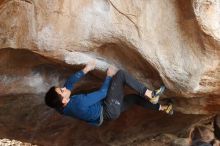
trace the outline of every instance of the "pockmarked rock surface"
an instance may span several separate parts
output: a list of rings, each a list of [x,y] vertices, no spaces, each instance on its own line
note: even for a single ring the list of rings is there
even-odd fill
[[[70,145],[77,144],[85,145],[89,142],[98,145],[108,144],[112,145],[135,144],[149,136],[161,133],[169,133],[183,135],[189,131],[189,127],[204,118],[212,116],[220,111],[220,16],[220,0],[128,0],[124,1],[116,0],[86,0],[82,1],[72,0],[55,0],[51,1],[45,0],[0,0],[0,130],[0,136],[12,139],[19,139],[33,143],[47,145],[57,144],[62,145]],[[84,89],[89,90],[97,89],[101,84],[105,75],[105,71],[109,64],[113,64],[120,68],[127,70],[150,89],[157,89],[162,83],[167,87],[165,94],[161,97],[163,103],[170,99],[174,104],[176,115],[170,118],[162,113],[152,112],[136,108],[124,114],[118,120],[111,123],[106,123],[100,128],[91,127],[77,120],[62,117],[44,105],[44,94],[53,84],[62,86],[66,78],[73,72],[78,70],[91,59],[97,59],[97,69],[86,76],[75,88],[74,93]],[[72,135],[65,141],[61,139],[68,135]]]
[[[0,139],[0,145],[3,146],[38,146],[36,145],[32,145],[31,143],[27,143],[15,140],[4,139]]]

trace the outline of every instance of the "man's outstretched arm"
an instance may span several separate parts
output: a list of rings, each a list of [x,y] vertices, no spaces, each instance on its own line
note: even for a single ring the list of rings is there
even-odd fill
[[[68,78],[64,85],[64,87],[65,87],[69,90],[71,91],[73,88],[75,83],[79,81],[82,77],[90,71],[94,69],[96,65],[95,59],[94,61],[89,62],[83,69],[75,73]]]
[[[81,98],[81,102],[82,106],[88,106],[92,105],[105,98],[107,94],[109,86],[110,86],[110,83],[112,79],[112,75],[113,76],[116,74],[117,70],[116,68],[112,66],[113,67],[108,68],[107,75],[107,77],[106,77],[104,82],[101,88],[98,90],[94,92],[87,94],[86,94]]]
[[[107,94],[108,89],[112,78],[113,77],[107,76],[102,86],[99,90],[92,92],[88,94],[84,94],[86,95],[82,96],[81,101],[82,102],[80,102],[82,106],[88,106],[92,105],[105,98]]]

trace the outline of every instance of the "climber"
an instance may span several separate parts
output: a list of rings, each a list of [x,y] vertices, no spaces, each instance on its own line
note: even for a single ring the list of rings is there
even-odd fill
[[[107,71],[107,75],[103,84],[100,89],[94,92],[87,94],[83,94],[71,95],[71,91],[75,83],[81,79],[85,74],[94,69],[96,65],[95,61],[91,61],[81,70],[75,73],[69,77],[62,88],[53,86],[48,91],[45,96],[45,102],[49,107],[53,108],[62,114],[68,116],[76,118],[87,122],[93,125],[100,126],[103,122],[103,120],[113,120],[118,118],[120,114],[126,110],[133,105],[136,104],[145,108],[148,108],[159,111],[163,111],[168,114],[173,114],[173,109],[172,104],[160,105],[158,102],[160,96],[163,92],[165,88],[163,85],[159,89],[152,91],[146,88],[143,84],[139,82],[128,73],[122,70],[117,70],[115,66],[110,66]],[[124,96],[123,89],[125,84],[136,90],[140,94],[130,94]]]

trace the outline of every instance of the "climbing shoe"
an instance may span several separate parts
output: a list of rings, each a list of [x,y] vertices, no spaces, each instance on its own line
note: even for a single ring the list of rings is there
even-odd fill
[[[165,86],[163,85],[158,89],[154,90],[152,93],[152,98],[149,99],[150,102],[154,104],[157,104],[159,100],[160,95],[164,92],[165,88]]]
[[[173,115],[174,111],[173,112],[173,107],[171,103],[170,102],[167,106],[167,108],[163,111],[170,115]]]

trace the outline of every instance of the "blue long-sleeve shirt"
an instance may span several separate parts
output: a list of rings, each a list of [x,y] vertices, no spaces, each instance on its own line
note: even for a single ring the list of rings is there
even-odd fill
[[[101,112],[102,108],[102,100],[106,97],[109,86],[110,85],[111,77],[107,76],[101,88],[98,90],[94,92],[88,93],[90,94],[83,94],[75,95],[71,96],[70,100],[64,108],[63,110],[63,114],[69,116],[82,120],[94,125],[98,125],[100,121]],[[85,75],[83,72],[84,71],[78,71],[67,79],[66,83],[64,84],[64,88],[65,87],[71,91],[73,88],[74,84],[78,81]]]

